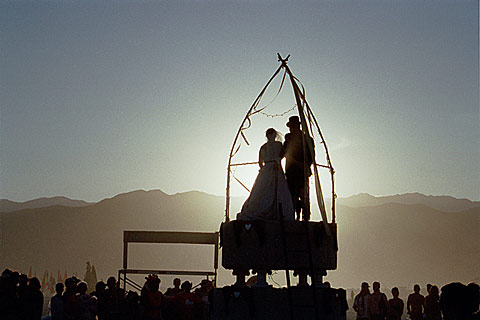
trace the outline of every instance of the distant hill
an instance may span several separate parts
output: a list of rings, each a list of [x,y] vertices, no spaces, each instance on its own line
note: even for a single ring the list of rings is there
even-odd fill
[[[480,207],[480,201],[473,201],[466,199],[460,199],[449,196],[438,196],[426,195],[419,193],[410,193],[376,197],[366,193],[361,193],[350,197],[340,198],[336,201],[339,204],[352,207],[364,207],[381,205],[386,203],[413,204],[421,204],[441,211],[450,212],[456,212],[466,210],[472,208]],[[80,207],[95,204],[95,202],[88,202],[81,200],[75,200],[60,196],[47,198],[40,198],[23,202],[17,202],[5,199],[0,199],[0,212],[11,212],[26,209],[33,209],[53,206]],[[151,193],[165,197],[169,197],[169,195],[160,190],[153,190],[147,191],[141,190],[137,190],[101,200],[99,203],[107,202],[113,199],[122,198],[124,202],[134,198],[137,201],[141,201],[141,194]],[[179,197],[185,194],[189,194],[192,196],[202,197],[205,193],[198,191],[189,191],[191,192],[178,193],[171,196]],[[232,200],[234,204],[241,199],[232,196]],[[330,206],[330,199],[326,199],[327,208]],[[240,202],[234,209],[239,209],[241,204]]]
[[[31,267],[43,274],[43,270],[71,270],[83,275],[86,260],[95,264],[100,278],[115,274],[121,266],[124,230],[204,231],[217,231],[224,218],[224,198],[197,192],[191,192],[168,195],[159,190],[147,191],[140,190],[118,195],[112,198],[103,200],[93,205],[78,207],[56,206],[0,213],[0,268],[10,267],[26,272]],[[131,253],[131,261],[141,260],[137,267],[185,269],[185,262],[181,259],[174,259],[179,254],[175,251],[163,255],[173,258],[159,263],[159,255],[165,247],[155,245],[155,252],[151,246],[146,245]],[[202,261],[204,252],[198,248],[188,254],[197,258],[195,262]],[[194,263],[189,269],[195,269]]]
[[[426,195],[418,193],[410,193],[387,196],[375,197],[366,193],[362,193],[346,198],[341,198],[337,201],[341,204],[352,207],[361,207],[376,206],[390,203],[394,203],[410,205],[417,205],[415,204],[424,205],[441,211],[450,212],[457,212],[479,207],[480,207],[480,201],[473,201],[466,199],[459,199],[449,196],[438,196]]]
[[[77,207],[56,206],[0,213],[0,268],[8,267],[27,272],[31,266],[39,274],[46,270],[52,271],[63,270],[76,271],[80,277],[84,274],[85,261],[90,261],[95,264],[100,280],[116,274],[122,264],[123,230],[217,231],[224,218],[225,198],[198,192],[191,192],[169,195],[159,190],[148,191],[135,191],[115,196],[92,205]],[[334,286],[357,287],[361,281],[379,281],[386,287],[390,285],[409,285],[416,282],[441,284],[452,281],[470,281],[478,276],[478,262],[480,258],[480,207],[450,212],[440,210],[421,204],[388,203],[354,207],[352,201],[348,207],[340,200],[337,209],[338,235],[339,245],[338,270],[330,272],[327,278]],[[133,268],[192,270],[203,270],[211,267],[212,249],[206,246],[188,247],[184,245],[147,245],[133,244],[129,252],[129,266]],[[232,283],[231,270],[220,270],[219,285]],[[244,199],[232,198],[231,218],[235,217]],[[451,198],[453,204],[446,202],[446,208],[454,208],[458,199]]]
[[[422,205],[406,205],[395,203],[389,203],[376,206],[356,208],[339,205],[337,209],[339,252],[339,270],[331,273],[332,282],[357,279],[355,288],[363,281],[371,282],[377,280],[388,285],[410,285],[414,283],[426,283],[443,284],[454,281],[468,282],[479,274],[478,263],[480,256],[480,206],[459,212],[444,212]]]
[[[25,209],[31,209],[55,206],[76,207],[80,207],[89,205],[93,204],[82,200],[73,200],[66,197],[60,196],[55,197],[45,198],[40,198],[24,202],[16,202],[5,199],[0,199],[0,212],[8,212],[17,211]]]

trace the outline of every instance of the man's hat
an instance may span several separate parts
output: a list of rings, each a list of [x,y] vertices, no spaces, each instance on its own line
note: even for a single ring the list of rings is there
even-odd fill
[[[297,116],[292,116],[288,118],[290,119],[289,120],[286,125],[288,127],[289,127],[293,125],[300,125],[299,117]]]

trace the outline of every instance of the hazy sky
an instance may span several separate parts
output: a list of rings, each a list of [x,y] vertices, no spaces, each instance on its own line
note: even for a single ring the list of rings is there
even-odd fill
[[[362,192],[380,195],[410,192],[480,199],[480,133],[479,124],[478,1],[135,1],[0,1],[1,50],[0,177],[0,198],[22,201],[38,197],[60,195],[92,201],[137,189],[161,189],[168,193],[197,190],[224,195],[228,154],[236,131],[249,106],[277,67],[276,53],[291,54],[289,66],[306,87],[308,100],[323,130],[337,174],[337,194],[343,197]],[[253,159],[263,139],[262,132],[270,125],[285,133],[289,113],[282,118],[259,117],[258,131],[250,131]],[[282,95],[273,105],[273,110],[286,111],[292,106],[291,88],[287,86]],[[253,180],[257,170],[251,166],[248,179]]]

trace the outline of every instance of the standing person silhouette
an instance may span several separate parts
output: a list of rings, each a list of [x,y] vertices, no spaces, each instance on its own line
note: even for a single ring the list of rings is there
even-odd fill
[[[199,312],[198,304],[202,302],[200,297],[194,293],[191,292],[192,284],[190,281],[186,281],[181,284],[182,293],[175,296],[175,299],[178,307],[179,315],[177,319],[182,320],[193,320],[198,318],[197,315],[202,313]]]
[[[413,293],[408,296],[407,305],[407,311],[410,316],[410,320],[422,320],[425,306],[425,300],[424,296],[420,294],[420,287],[417,283],[414,286],[414,293]]]
[[[81,320],[92,320],[96,319],[97,309],[97,302],[96,298],[87,293],[88,287],[86,282],[81,281],[77,286],[77,291],[78,311],[77,318]]]
[[[369,286],[367,282],[362,282],[361,286],[361,290],[359,294],[355,297],[353,307],[357,314],[356,319],[359,320],[368,320],[369,318],[369,300],[371,296],[369,289]]]
[[[62,282],[56,284],[55,288],[56,294],[51,298],[49,307],[51,315],[51,319],[54,320],[63,320],[64,318],[63,303],[63,299],[62,294],[63,296],[64,286]]]
[[[179,278],[175,278],[173,281],[174,288],[168,288],[166,292],[165,293],[166,296],[174,296],[180,293],[182,290],[180,287],[181,283],[181,279]]]
[[[155,275],[150,275],[146,278],[146,282],[142,290],[142,304],[144,308],[143,319],[146,320],[158,320],[163,319],[162,315],[163,299],[164,299],[163,295],[159,290],[160,283],[160,279]]]
[[[308,192],[308,178],[312,175],[311,166],[313,162],[313,154],[311,154],[308,147],[309,143],[313,146],[313,140],[302,132],[298,116],[291,116],[286,124],[290,132],[285,135],[285,141],[282,150],[282,154],[286,157],[285,173],[287,181],[292,198],[294,208],[297,216],[297,220],[300,220],[300,212],[304,221],[310,219],[310,212]]]
[[[399,298],[399,290],[396,286],[390,290],[391,291],[393,298],[388,301],[388,311],[387,320],[401,320],[402,315],[404,310],[404,304],[403,300]]]
[[[40,289],[41,289],[40,281],[36,277],[32,277],[34,278],[29,279],[28,288],[29,288],[27,300],[26,309],[27,319],[36,320],[40,320],[42,316],[44,298],[43,294]]]
[[[438,286],[434,285],[430,287],[429,293],[425,298],[425,313],[424,318],[428,320],[441,320],[442,318],[440,304],[439,299],[440,299],[439,295],[439,291]]]
[[[259,160],[258,162],[260,169],[249,196],[242,206],[241,212],[237,215],[237,219],[244,220],[275,220],[279,218],[276,211],[282,205],[283,220],[294,220],[294,210],[287,182],[281,166],[282,152],[283,147],[277,131],[270,127],[266,132],[267,142],[260,147],[259,154]]]
[[[370,320],[384,320],[386,317],[388,309],[388,303],[386,295],[380,291],[380,282],[374,282],[372,288],[373,286],[373,292],[370,296],[369,301],[369,316]]]

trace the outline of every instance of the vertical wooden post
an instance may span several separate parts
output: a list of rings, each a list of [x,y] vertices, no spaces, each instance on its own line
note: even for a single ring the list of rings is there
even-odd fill
[[[215,232],[216,236],[214,250],[214,268],[215,274],[214,278],[215,282],[215,286],[216,288],[217,280],[218,261],[219,251],[219,232]]]
[[[126,238],[126,231],[124,231],[124,238],[123,255],[123,269],[127,269],[128,259],[128,242]]]
[[[126,238],[126,231],[124,231],[124,237],[123,256],[123,269],[126,270],[128,267],[128,242]],[[124,280],[123,278],[124,285],[124,289],[126,289],[126,278],[127,276],[125,271],[124,273]],[[119,280],[120,282],[120,279]]]

